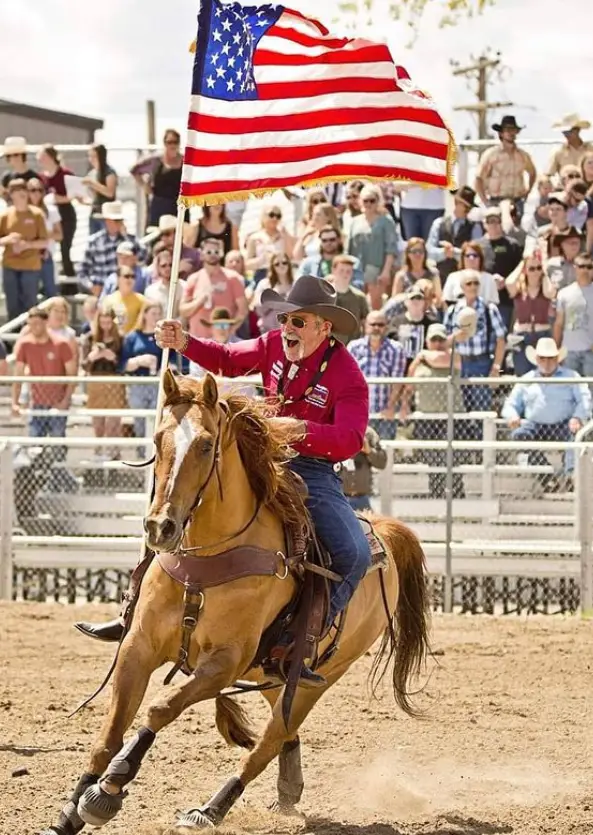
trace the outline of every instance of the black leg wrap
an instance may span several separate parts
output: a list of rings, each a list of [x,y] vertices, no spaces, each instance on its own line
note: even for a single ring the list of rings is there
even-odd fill
[[[50,827],[50,829],[45,831],[41,835],[77,835],[81,832],[85,825],[79,816],[77,810],[78,801],[87,788],[95,784],[99,780],[99,775],[87,773],[84,773],[80,778],[68,802],[60,814],[57,825]]]
[[[277,783],[278,795],[278,804],[280,809],[293,806],[300,802],[304,788],[304,784],[301,765],[300,739],[285,743],[279,756],[279,771]]]
[[[121,788],[128,784],[136,777],[143,759],[154,742],[156,737],[155,733],[146,727],[141,727],[135,736],[131,738],[111,761],[102,778]]]
[[[233,777],[202,807],[178,815],[176,825],[178,827],[210,828],[221,823],[235,803],[244,792],[244,787],[239,777]]]

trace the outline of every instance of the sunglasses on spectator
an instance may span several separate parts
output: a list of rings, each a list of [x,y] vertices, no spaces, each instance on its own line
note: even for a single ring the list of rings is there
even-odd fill
[[[317,198],[313,198],[310,202],[310,205],[317,205],[328,202],[322,197],[315,197]]]
[[[19,154],[6,154],[5,157],[5,159],[9,160],[14,158],[17,157],[22,156]]]
[[[593,269],[593,262],[575,262],[575,266],[576,268],[585,269]]]
[[[44,193],[44,189],[40,187],[28,187],[27,190],[30,193]]]
[[[283,260],[279,260],[274,262],[274,266],[288,266],[291,262],[287,259]]]
[[[278,212],[267,212],[267,217],[274,219],[281,219],[282,215]]]
[[[432,342],[436,342],[443,343],[447,341],[445,337],[441,336],[431,336],[429,340],[427,341]]]
[[[480,282],[475,280],[470,280],[472,281],[468,281],[464,282],[464,286],[468,287],[475,286],[479,286],[480,284]]]
[[[168,146],[177,146],[181,143],[177,140],[173,139],[168,139],[170,140],[166,140],[164,144]]]
[[[302,329],[306,326],[307,322],[302,317],[294,316],[284,313],[278,313],[277,316],[277,321],[279,325],[285,325],[289,323],[297,329]]]
[[[209,250],[208,248],[203,250],[203,254],[206,256],[219,256],[222,254],[221,253],[220,249],[214,249],[210,248]]]
[[[418,255],[422,254],[422,256],[425,252],[426,251],[422,248],[413,248],[408,251],[410,255]]]
[[[219,322],[213,322],[211,324],[213,328],[217,328],[223,330],[228,330],[232,327],[229,323]]]
[[[501,218],[497,217],[490,217],[485,219],[485,223],[488,224],[501,224]]]
[[[474,252],[466,252],[465,254],[464,252],[464,257],[468,259],[479,259],[480,257],[478,253]]]
[[[565,179],[580,179],[580,174],[576,172],[575,172],[573,173],[572,173],[565,175]]]
[[[537,266],[532,266],[527,268],[527,272],[532,273],[538,272],[538,273],[543,271],[543,269],[541,265],[535,265]]]
[[[331,236],[329,237],[322,237],[321,236],[320,241],[322,244],[327,243],[331,243],[339,241],[337,236]]]
[[[120,277],[129,280],[133,280],[135,279],[135,275],[132,273],[120,273]]]

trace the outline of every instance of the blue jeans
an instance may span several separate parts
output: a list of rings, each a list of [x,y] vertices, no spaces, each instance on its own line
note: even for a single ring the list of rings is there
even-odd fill
[[[433,222],[444,215],[444,210],[416,209],[405,208],[401,207],[400,214],[403,234],[405,241],[413,237],[421,237],[425,242],[428,238]]]
[[[574,437],[568,426],[568,421],[547,425],[525,420],[520,426],[512,431],[510,439],[518,441],[550,441],[567,442],[572,441]],[[548,466],[549,462],[543,451],[538,450],[528,452],[528,464],[535,466]],[[564,472],[568,474],[573,472],[574,468],[575,458],[573,450],[566,450],[564,454]]]
[[[589,350],[587,351],[569,351],[564,364],[568,368],[577,372],[583,377],[589,378],[593,378],[593,350]]]
[[[529,371],[533,371],[535,367],[527,360],[525,352],[528,346],[535,346],[540,338],[551,336],[551,330],[543,330],[532,333],[527,333],[523,334],[523,341],[514,349],[512,354],[514,371],[516,376],[522,376]]]
[[[104,229],[104,221],[102,218],[94,217],[92,213],[89,218],[89,235],[92,235]]]
[[[492,397],[492,387],[477,385],[462,387],[462,391],[465,407],[467,411],[488,411],[491,409]],[[478,377],[488,377],[492,368],[493,360],[490,355],[485,354],[480,356],[473,357],[461,356],[462,367],[461,374],[461,378]]]
[[[41,291],[44,298],[48,299],[58,295],[57,290],[55,276],[55,264],[52,256],[48,255],[42,262],[42,266],[40,275],[41,279]]]
[[[331,589],[329,617],[331,621],[345,608],[371,564],[370,548],[359,521],[343,492],[341,480],[330,462],[298,456],[290,462],[290,468],[305,480],[309,493],[307,504],[317,534],[321,542],[331,555],[333,570],[342,576],[343,580],[332,584]]]
[[[7,312],[9,321],[26,312],[36,305],[41,272],[36,270],[15,270],[3,266],[3,286],[6,299]]]
[[[128,403],[131,409],[156,409],[158,394],[158,390],[155,377],[155,385],[152,386],[139,384],[135,385],[130,385],[128,389]],[[134,420],[134,433],[136,438],[144,438],[146,435],[146,419],[142,417],[136,417]]]

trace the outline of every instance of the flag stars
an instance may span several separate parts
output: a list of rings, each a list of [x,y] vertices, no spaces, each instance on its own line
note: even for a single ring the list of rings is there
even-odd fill
[[[216,42],[221,42],[222,40],[222,34],[218,29],[213,32],[213,40]]]
[[[208,89],[214,89],[216,81],[214,77],[210,76],[207,79],[207,83]]]
[[[228,63],[229,67],[234,67],[235,63],[235,58],[234,56],[230,56],[228,59]]]
[[[222,67],[217,67],[216,72],[217,77],[220,78],[224,78],[226,72],[224,68]]]
[[[225,42],[221,50],[223,55],[228,55],[230,51],[230,44],[227,42]]]
[[[225,32],[230,32],[232,27],[230,20],[226,19],[222,22],[222,27]]]
[[[233,37],[233,42],[235,45],[239,45],[241,41],[241,37],[239,33],[235,33]]]
[[[232,78],[227,81],[227,91],[233,91],[235,86],[235,82]]]
[[[214,65],[216,65],[220,56],[220,54],[218,53],[213,53],[211,56],[211,63]]]

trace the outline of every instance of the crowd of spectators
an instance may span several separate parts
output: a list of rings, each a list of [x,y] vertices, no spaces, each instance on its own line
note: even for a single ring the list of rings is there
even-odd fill
[[[263,289],[271,288],[286,296],[297,276],[307,274],[329,279],[338,291],[338,303],[351,311],[359,323],[359,335],[351,339],[339,334],[367,377],[404,378],[398,385],[371,385],[371,449],[377,438],[390,440],[414,412],[436,416],[415,421],[416,438],[445,438],[446,385],[414,386],[415,378],[448,378],[451,367],[460,380],[508,375],[567,376],[567,397],[560,386],[530,386],[513,390],[504,406],[493,398],[493,386],[459,384],[455,411],[474,412],[500,408],[515,438],[567,439],[591,416],[591,397],[577,377],[593,377],[593,145],[583,141],[579,133],[591,125],[573,114],[557,125],[566,140],[553,155],[547,171],[539,173],[529,153],[516,145],[521,128],[510,115],[491,127],[500,141],[481,156],[474,183],[463,183],[450,197],[441,190],[357,181],[304,190],[285,189],[286,198],[301,205],[299,228],[288,230],[281,205],[263,200],[259,229],[245,237],[240,232],[246,204],[239,201],[206,207],[195,222],[186,217],[174,311],[194,336],[230,341],[252,337],[276,327],[275,315],[261,302]],[[147,235],[141,241],[126,228],[116,172],[109,166],[105,146],[95,145],[89,151],[89,173],[84,179],[91,205],[90,236],[76,273],[80,290],[86,294],[81,332],[75,335],[68,323],[69,304],[57,295],[53,254],[60,244],[64,275],[75,272],[69,255],[77,219],[64,185],[66,170],[53,146],[45,146],[37,156],[38,170],[28,167],[25,140],[13,137],[5,141],[4,152],[10,169],[1,182],[8,209],[0,215],[4,291],[10,319],[28,311],[27,325],[15,345],[16,373],[108,375],[155,376],[163,356],[154,339],[155,325],[166,309],[172,270],[176,204],[182,165],[179,133],[166,131],[162,153],[138,161],[131,172],[150,202]],[[99,383],[87,385],[89,409],[154,408],[157,386]],[[70,387],[31,387],[31,409],[67,411],[71,396]],[[33,434],[65,434],[65,417],[32,420]],[[115,437],[121,432],[121,418],[93,417],[96,437]],[[476,312],[476,334],[464,339],[458,322],[468,306]],[[444,495],[443,474],[433,474],[432,495]],[[465,437],[480,437],[480,424],[464,421]],[[441,451],[425,456],[438,470],[444,463]],[[37,307],[38,292],[55,300],[45,310]],[[143,438],[145,424],[137,417],[134,433]],[[18,414],[20,387],[14,386],[13,407]],[[456,497],[464,494],[460,476],[453,485]],[[6,354],[0,348],[0,369]]]

